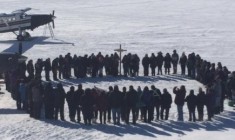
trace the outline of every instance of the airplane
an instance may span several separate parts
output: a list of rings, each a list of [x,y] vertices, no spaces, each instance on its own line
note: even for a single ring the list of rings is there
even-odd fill
[[[57,18],[53,15],[55,14],[54,9],[52,13],[52,14],[47,15],[45,14],[40,14],[36,15],[36,14],[31,15],[27,15],[26,12],[32,10],[32,8],[24,8],[26,9],[22,9],[14,11],[10,14],[6,14],[4,13],[0,14],[0,33],[3,33],[12,32],[17,36],[17,40],[19,41],[23,41],[28,39],[29,37],[30,39],[30,35],[26,30],[33,30],[38,27],[47,24],[52,23],[53,29],[55,28],[54,19]]]
[[[19,54],[18,53],[2,52],[0,54],[0,74],[2,74],[3,73],[11,70],[17,68],[18,64],[26,61],[27,59],[27,57]]]

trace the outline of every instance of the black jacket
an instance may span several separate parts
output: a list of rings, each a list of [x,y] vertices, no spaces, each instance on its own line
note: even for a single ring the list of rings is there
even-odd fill
[[[190,110],[194,110],[197,104],[197,96],[193,95],[195,94],[191,94],[187,96],[185,100],[187,103],[188,109]]]
[[[171,108],[172,100],[172,99],[171,95],[167,92],[167,93],[162,94],[161,98],[162,96],[161,100],[162,98],[161,102],[162,100],[161,104],[162,102],[161,107],[164,108]]]
[[[128,92],[127,91],[126,98],[127,107],[136,107],[136,106],[138,99],[137,91],[133,90]]]
[[[197,97],[197,106],[204,106],[206,103],[206,96],[204,92],[202,92],[198,94]]]

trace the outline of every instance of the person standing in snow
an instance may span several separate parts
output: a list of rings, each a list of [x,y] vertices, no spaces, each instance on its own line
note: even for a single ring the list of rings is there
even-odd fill
[[[58,80],[57,75],[57,73],[59,69],[59,65],[58,60],[60,59],[56,58],[52,61],[52,70],[53,76],[53,80],[57,81]]]
[[[185,101],[187,102],[187,106],[189,111],[189,121],[191,121],[195,122],[196,121],[195,110],[197,102],[197,96],[194,95],[194,90],[190,90],[190,94],[186,97]]]
[[[172,61],[172,59],[169,53],[168,52],[164,58],[164,64],[165,70],[165,74],[169,74],[168,75],[170,74],[170,70]]]
[[[150,66],[151,70],[151,76],[155,76],[155,71],[157,64],[156,58],[153,52],[151,56],[149,59]]]
[[[36,119],[40,119],[41,115],[41,112],[43,100],[43,90],[42,86],[41,81],[39,81],[35,84],[36,85],[32,87],[32,93],[33,109],[33,117]]]
[[[152,119],[153,121],[153,117],[154,103],[153,92],[149,90],[150,89],[146,86],[145,85],[141,99],[145,106],[143,108],[143,114],[144,122],[151,123]]]
[[[88,88],[86,89],[85,90],[84,96],[83,94],[81,98],[81,103],[83,115],[85,125],[91,125],[91,121],[93,116],[93,107],[94,103],[91,91],[92,90]]]
[[[50,71],[52,70],[50,58],[46,59],[46,61],[44,63],[45,77],[46,81],[51,81],[50,78]]]
[[[64,107],[66,95],[63,87],[61,83],[59,83],[58,82],[57,87],[55,90],[55,100],[54,104],[55,108],[55,120],[58,120],[58,113],[60,113],[60,119],[63,121],[65,121],[64,116]]]
[[[26,68],[28,73],[28,77],[31,81],[34,77],[34,71],[33,60],[29,60],[26,66]]]
[[[204,91],[202,91],[202,88],[199,88],[199,92],[197,96],[197,105],[198,115],[198,119],[199,121],[203,121],[204,112],[203,109],[204,111],[204,106],[206,103],[206,96]]]
[[[99,113],[99,116],[100,124],[106,124],[106,115],[108,103],[108,97],[106,93],[104,92],[106,91],[100,90],[98,91],[97,102],[97,109]]]
[[[114,91],[111,93],[109,98],[112,112],[113,121],[114,125],[120,125],[120,114],[121,102],[120,102],[122,99],[121,93],[122,94],[119,90],[117,85],[114,86]]]
[[[181,58],[180,56],[180,58],[179,62],[181,67],[181,74],[184,75],[185,75],[185,71],[187,59],[187,57],[183,51]]]
[[[45,118],[48,119],[54,119],[54,99],[55,99],[53,87],[52,87],[51,83],[47,83],[45,87],[45,92],[44,90],[45,96],[44,96],[45,112]]]
[[[161,91],[153,85],[152,84],[151,89],[153,93],[154,103],[154,108],[156,108],[156,121],[159,120],[160,116],[160,112],[161,100]]]
[[[83,94],[84,96],[84,91],[82,87],[82,84],[80,84],[79,83],[78,88],[75,92],[76,107],[77,117],[77,122],[80,123],[81,119],[81,107],[80,109],[81,103],[81,98]]]
[[[148,76],[149,72],[149,67],[150,61],[148,56],[147,53],[143,59],[142,58],[142,63],[144,70],[144,76]]]
[[[74,86],[71,86],[70,89],[71,90],[67,92],[66,98],[68,105],[69,109],[69,113],[70,121],[75,122],[76,107],[75,89]]]
[[[175,51],[177,50],[174,50],[171,58],[172,58],[173,70],[173,74],[176,74],[177,72],[177,67],[179,59],[179,56],[177,52]]]
[[[180,90],[178,87],[174,87],[173,89],[173,93],[177,96],[175,96],[175,100],[174,101],[177,106],[178,117],[178,121],[184,121],[183,116],[183,108],[185,100],[186,92],[185,86],[182,85],[180,88]]]
[[[208,117],[208,121],[212,121],[212,117],[214,116],[215,102],[216,98],[215,96],[213,87],[209,85],[207,88],[206,97],[206,104]]]
[[[168,120],[169,115],[169,111],[171,107],[172,101],[171,93],[170,95],[166,88],[164,88],[163,91],[163,93],[161,97],[162,97],[161,100],[162,98],[161,103],[161,120],[166,119],[164,120]],[[165,119],[164,116],[164,111],[165,113]]]
[[[164,56],[163,58],[162,52],[158,52],[158,54],[156,59],[157,63],[156,61],[158,69],[158,73],[156,74],[160,75],[158,74],[162,75],[162,67],[164,60]]]
[[[143,107],[146,105],[142,102],[141,98],[143,94],[143,93],[140,86],[138,86],[137,91],[138,98],[136,108],[137,106],[136,113],[136,120],[138,120],[139,116],[139,112],[141,112],[140,115],[140,120],[144,119],[143,118]]]
[[[19,85],[19,92],[18,90],[19,94],[20,97],[18,98],[20,98],[19,107],[17,105],[17,108],[22,109],[24,109],[25,111],[26,107],[26,100],[27,102],[26,97],[26,89],[25,84],[22,80]],[[20,106],[23,104],[23,107]]]
[[[126,95],[126,104],[127,102],[126,111],[127,111],[126,114],[126,123],[129,124],[129,119],[130,111],[132,111],[132,120],[133,122],[131,123],[136,124],[136,106],[138,99],[137,91],[132,87],[134,86],[130,86],[129,89],[129,90]]]

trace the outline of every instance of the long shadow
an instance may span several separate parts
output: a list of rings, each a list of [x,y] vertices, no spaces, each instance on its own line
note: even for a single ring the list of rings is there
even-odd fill
[[[27,114],[24,112],[19,110],[7,108],[3,108],[5,109],[0,109],[0,115],[6,115],[19,114]]]
[[[181,135],[185,135],[185,132],[192,132],[196,130],[204,129],[206,131],[226,131],[229,129],[235,129],[235,112],[229,111],[225,111],[222,115],[218,115],[214,117],[213,122],[195,122],[197,123],[190,122],[166,121],[154,122],[150,124],[140,123],[136,125],[122,125],[118,126],[114,125],[109,125],[111,124],[105,125],[94,124],[91,126],[87,126],[83,124],[79,124],[70,122],[55,121],[45,120],[41,120],[46,122],[47,123],[61,127],[73,129],[81,129],[90,130],[94,129],[101,132],[108,134],[114,134],[112,135],[122,136],[126,134],[128,134],[135,135],[135,134],[152,137],[154,138],[158,137],[156,135],[168,136],[172,136],[172,132],[173,133]]]
[[[229,129],[235,129],[235,112],[229,111],[223,111],[225,112],[220,115],[216,115],[213,120],[213,122],[198,122],[194,123],[185,121],[186,122],[170,121],[168,122],[152,123],[153,126],[163,129],[167,132],[168,132],[185,135],[183,134],[186,134],[183,132],[191,132],[195,130],[203,129],[206,131],[225,131]]]
[[[65,79],[58,81],[61,82],[64,86],[75,85],[73,84],[88,83],[94,83],[107,82],[111,82],[126,81],[150,82],[165,81],[171,81],[175,82],[182,81],[182,80],[187,81],[184,79],[179,79],[172,76],[173,77],[167,76],[154,76],[156,77],[150,76],[149,77],[147,76],[129,77],[125,77],[119,76],[121,77],[114,77],[107,76],[103,77],[96,77],[94,78],[90,77],[75,79],[73,78],[69,79]],[[57,83],[57,81],[52,81],[55,83]]]
[[[50,37],[32,37],[31,39],[27,41],[23,41],[22,44],[22,53],[24,53],[33,47],[33,46],[38,44],[39,45],[48,45],[52,44],[50,45],[66,44],[74,45],[74,43],[66,42],[62,40],[54,39],[57,41],[53,42],[49,41],[44,41],[46,40]],[[8,40],[4,41],[0,41],[0,43],[5,44],[13,44],[10,47],[2,51],[3,52],[14,52],[14,53],[18,52],[18,50],[19,42],[16,40]]]
[[[61,127],[65,128],[76,129],[81,129],[90,130],[94,129],[101,132],[108,134],[114,134],[112,135],[122,136],[126,134],[133,134],[131,135],[137,134],[145,136],[154,137],[156,137],[153,133],[161,135],[170,136],[171,136],[170,134],[164,131],[157,130],[157,129],[151,126],[148,126],[143,124],[139,124],[135,126],[129,125],[122,125],[118,126],[114,125],[109,125],[111,124],[106,125],[94,124],[90,126],[87,126],[83,124],[79,124],[66,121],[62,121],[46,120],[41,120],[52,125]]]

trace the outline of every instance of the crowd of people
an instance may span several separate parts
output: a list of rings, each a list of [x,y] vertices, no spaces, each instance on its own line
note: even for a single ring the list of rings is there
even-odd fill
[[[136,89],[132,86],[122,88],[122,91],[117,85],[109,87],[108,91],[96,87],[83,89],[82,84],[79,84],[77,89],[72,85],[69,91],[65,92],[63,85],[59,82],[54,88],[50,78],[51,70],[53,74],[53,80],[57,81],[59,76],[59,78],[72,78],[72,68],[74,71],[74,76],[78,78],[83,78],[90,74],[92,77],[103,76],[103,68],[105,68],[106,75],[118,76],[119,57],[116,53],[105,57],[100,52],[96,57],[93,53],[91,56],[86,55],[83,57],[74,55],[73,59],[69,53],[64,57],[61,55],[53,60],[52,65],[49,58],[44,61],[40,58],[33,66],[33,61],[29,60],[27,64],[23,63],[19,64],[18,69],[10,71],[5,73],[5,77],[6,89],[11,93],[17,104],[17,109],[22,109],[29,113],[32,118],[40,119],[45,114],[45,119],[53,119],[57,120],[59,113],[61,121],[65,121],[64,112],[64,106],[67,101],[70,121],[80,123],[82,117],[85,124],[90,125],[93,119],[95,123],[99,115],[99,122],[103,124],[112,121],[115,125],[119,125],[122,121],[129,125],[130,112],[132,115],[132,123],[136,124],[138,120],[149,123],[154,120],[168,120],[170,109],[172,105],[172,97],[168,88],[162,91],[153,85],[150,88],[146,86],[142,90],[140,86]],[[146,54],[142,61],[144,76],[149,76],[149,68],[151,68],[151,75],[155,77],[155,69],[158,68],[158,74],[162,74],[162,67],[164,64],[165,74],[170,74],[170,69],[173,65],[173,74],[177,74],[177,66],[180,65],[182,75],[186,75],[186,67],[187,69],[187,75],[192,78],[197,80],[206,86],[206,92],[199,88],[196,95],[194,90],[191,90],[187,96],[185,86],[178,87],[174,87],[172,91],[175,95],[174,103],[177,105],[178,121],[183,121],[183,107],[186,101],[189,113],[189,121],[203,121],[204,115],[204,107],[207,107],[207,118],[210,122],[214,114],[218,114],[224,110],[224,103],[225,97],[232,98],[235,94],[235,72],[230,73],[227,68],[220,63],[216,65],[207,61],[202,59],[199,55],[192,53],[187,56],[183,52],[181,58],[174,49],[172,56],[168,52],[164,58],[160,51],[156,57],[153,53],[149,58]],[[140,59],[138,55],[129,53],[123,57],[122,62],[125,76],[138,76]],[[46,82],[42,81],[41,75],[44,68]],[[197,120],[195,113],[197,109],[198,115]],[[42,109],[44,113],[41,114]]]

